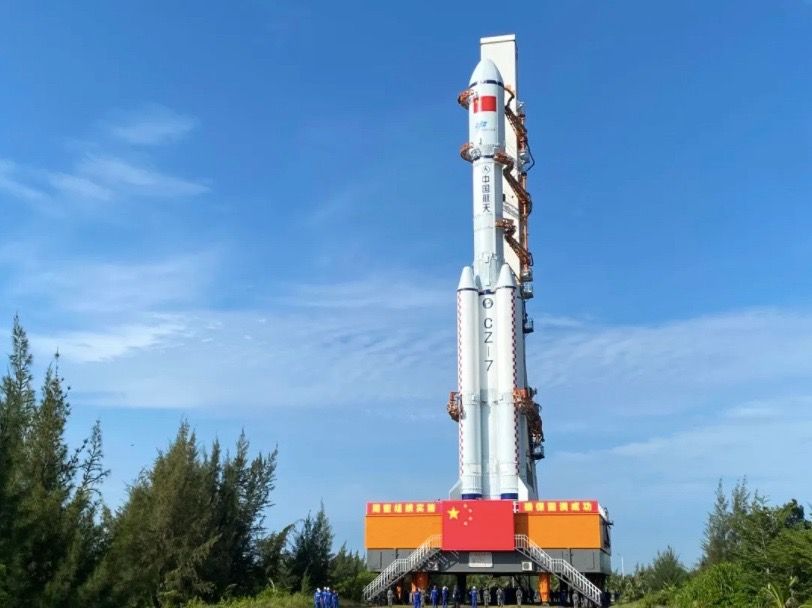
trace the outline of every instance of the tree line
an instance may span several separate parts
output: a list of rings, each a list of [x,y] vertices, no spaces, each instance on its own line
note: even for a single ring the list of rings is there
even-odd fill
[[[805,514],[804,507],[794,499],[780,506],[770,505],[766,497],[749,489],[744,478],[735,484],[728,496],[720,480],[713,508],[708,516],[703,538],[701,559],[693,570],[688,570],[671,547],[657,554],[650,565],[637,567],[633,574],[623,576],[616,574],[610,580],[611,590],[619,594],[622,600],[640,600],[643,607],[665,606],[679,608],[812,608],[812,522]]]
[[[65,440],[65,428],[71,412],[65,380],[60,376],[58,354],[48,367],[39,391],[35,391],[29,342],[18,317],[14,318],[7,372],[0,387],[0,606],[35,608],[129,608],[181,606],[193,600],[209,602],[256,593],[269,587],[286,592],[309,590],[311,586],[329,584],[347,598],[357,598],[370,576],[360,555],[343,546],[333,554],[333,532],[324,508],[278,531],[268,532],[262,524],[276,480],[277,450],[252,456],[244,432],[231,453],[216,440],[205,449],[187,422],[182,422],[174,439],[130,485],[125,502],[113,511],[104,503],[100,487],[109,473],[103,462],[102,430],[98,421],[81,444],[72,448]]]

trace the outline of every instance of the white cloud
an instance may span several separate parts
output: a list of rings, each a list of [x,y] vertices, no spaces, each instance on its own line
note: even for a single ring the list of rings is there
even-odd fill
[[[145,167],[136,165],[123,159],[109,156],[89,156],[79,163],[78,170],[79,175],[87,176],[110,188],[129,194],[145,196],[172,197],[188,197],[202,194],[209,191],[209,187],[202,183],[186,180]]]
[[[41,335],[33,334],[30,339],[40,353],[52,354],[58,351],[66,360],[82,363],[96,363],[109,361],[130,355],[135,351],[149,350],[166,346],[171,338],[179,336],[184,331],[184,325],[181,319],[157,318],[154,323],[132,324],[114,327],[101,331],[78,331],[58,332],[52,335]]]
[[[54,316],[71,319],[74,329],[54,332],[51,339],[40,338],[39,351],[60,347],[65,373],[84,393],[121,395],[117,405],[147,407],[219,407],[257,409],[281,407],[360,407],[377,403],[387,391],[393,401],[442,400],[454,381],[454,325],[441,320],[453,316],[453,291],[441,299],[437,294],[414,297],[414,290],[379,278],[345,284],[301,286],[297,297],[325,297],[319,306],[296,306],[294,297],[265,311],[198,311],[196,304],[207,295],[206,270],[216,264],[216,257],[202,255],[182,256],[148,264],[74,263],[55,268],[23,271],[16,290],[53,306]],[[360,294],[360,302],[347,301],[352,292]],[[405,320],[420,310],[420,322]]]
[[[647,326],[600,327],[593,324],[567,331],[556,331],[542,337],[543,343],[536,349],[530,341],[531,370],[542,370],[541,393],[557,402],[568,402],[591,411],[609,409],[627,416],[663,414],[704,406],[725,407],[731,402],[744,401],[772,394],[791,382],[812,383],[812,314],[799,312],[766,309],[735,312]]]
[[[170,109],[160,105],[152,104],[140,110],[125,114],[118,123],[109,126],[110,133],[115,137],[129,144],[136,145],[156,145],[174,142],[184,137],[198,125],[197,120],[189,116],[179,114]]]
[[[173,309],[191,307],[207,289],[219,267],[219,256],[214,251],[174,256],[150,262],[129,263],[76,258],[57,261],[46,261],[41,258],[41,252],[28,247],[19,247],[11,244],[0,249],[0,263],[14,270],[16,276],[11,289],[15,297],[36,297],[39,303],[57,307],[60,312],[114,315],[128,321],[127,315],[139,315],[145,312],[166,312]]]
[[[107,201],[113,198],[114,193],[111,189],[101,185],[85,177],[63,173],[54,173],[49,175],[49,181],[56,190],[71,197],[76,197],[82,199],[95,199],[103,201]]]
[[[358,309],[371,308],[404,310],[436,307],[453,306],[454,290],[447,285],[417,277],[412,280],[403,280],[404,272],[398,272],[390,277],[385,274],[367,278],[335,283],[307,284],[294,284],[285,289],[286,294],[278,298],[277,302],[295,305],[304,308],[329,308],[342,309],[351,308]]]
[[[0,160],[0,189],[6,192],[16,198],[23,199],[32,202],[38,202],[47,199],[47,194],[43,191],[22,181],[19,176],[20,168],[13,162],[6,160]]]
[[[72,168],[23,166],[0,158],[0,189],[15,198],[26,202],[33,208],[48,215],[65,217],[67,209],[96,213],[99,206],[92,203],[118,201],[136,197],[165,198],[189,198],[209,192],[209,186],[202,181],[183,178],[153,167],[142,154],[135,159],[132,151],[122,152],[120,145],[116,146],[109,141],[96,141],[82,144],[85,153],[69,162]],[[194,119],[181,115],[161,106],[149,106],[146,110],[126,115],[121,122],[108,128],[116,138],[132,144],[158,144],[180,139],[198,124]]]

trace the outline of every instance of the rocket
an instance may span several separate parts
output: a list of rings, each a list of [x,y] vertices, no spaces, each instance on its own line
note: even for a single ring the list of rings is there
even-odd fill
[[[459,429],[459,480],[451,492],[452,497],[467,499],[532,499],[536,497],[535,464],[525,416],[519,408],[522,395],[533,394],[526,384],[524,341],[524,302],[513,272],[504,255],[504,231],[509,225],[503,218],[503,174],[508,162],[505,152],[505,90],[502,77],[496,65],[484,58],[475,68],[464,96],[468,105],[469,137],[462,154],[472,164],[473,192],[473,264],[463,268],[457,291],[458,391],[451,396],[455,400]]]

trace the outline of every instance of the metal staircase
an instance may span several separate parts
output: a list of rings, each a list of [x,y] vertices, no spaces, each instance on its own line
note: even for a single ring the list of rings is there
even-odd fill
[[[440,552],[441,540],[441,535],[433,535],[428,538],[405,558],[396,559],[388,566],[368,585],[363,589],[363,598],[368,602],[372,600],[410,572],[416,571],[432,557]]]
[[[602,606],[603,595],[601,589],[595,585],[566,560],[553,558],[525,535],[517,534],[515,538],[515,550],[540,566],[543,570],[554,574],[597,606]],[[363,591],[364,600],[369,602],[383,593],[390,587],[409,573],[419,570],[427,561],[441,552],[441,535],[432,535],[406,557],[395,560],[380,573]]]
[[[546,571],[553,573],[582,595],[591,601],[597,606],[602,606],[602,591],[567,561],[563,559],[554,559],[525,535],[519,534],[514,536],[516,550],[532,560]]]

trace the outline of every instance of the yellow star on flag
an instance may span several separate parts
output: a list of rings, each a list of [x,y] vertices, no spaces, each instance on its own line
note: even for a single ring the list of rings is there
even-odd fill
[[[458,519],[459,511],[454,507],[453,507],[447,512],[448,514],[450,519]]]

